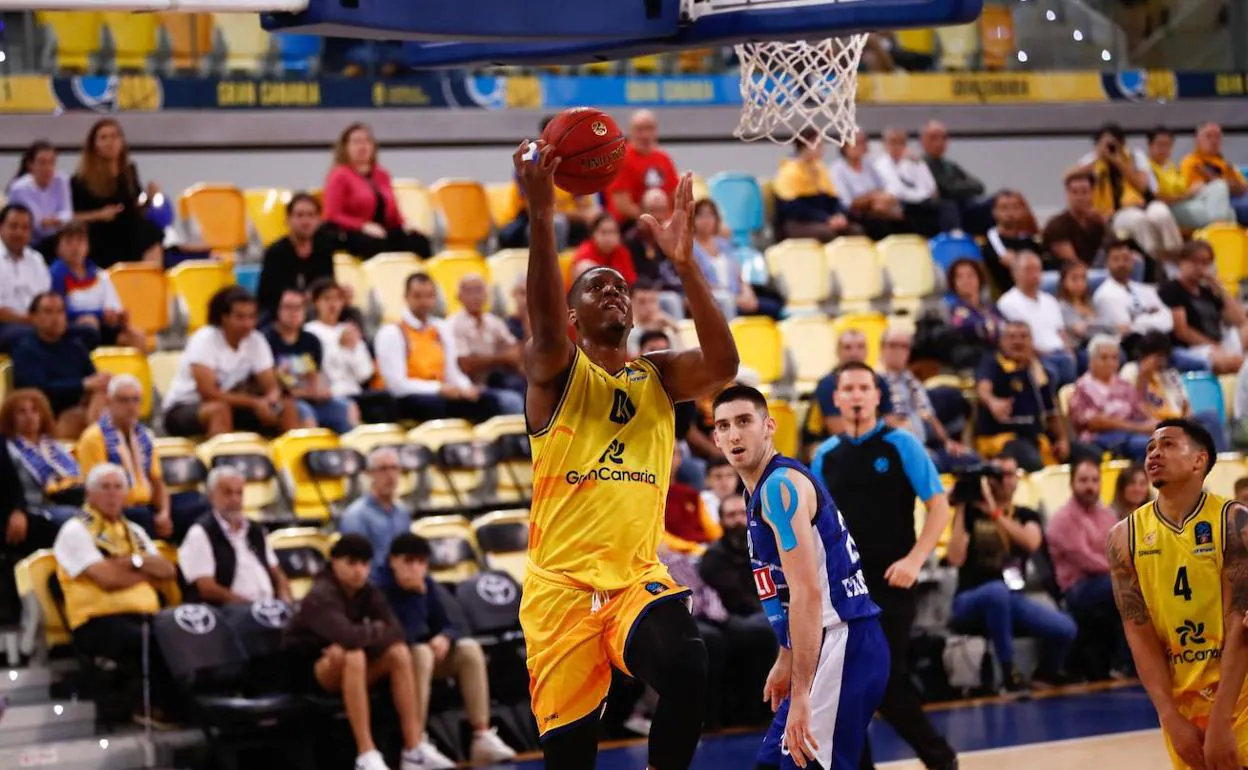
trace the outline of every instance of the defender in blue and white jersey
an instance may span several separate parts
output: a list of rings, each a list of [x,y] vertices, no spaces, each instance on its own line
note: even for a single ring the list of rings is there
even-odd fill
[[[748,491],[750,553],[756,588],[782,647],[763,691],[777,714],[757,756],[758,769],[808,767],[824,770],[857,770],[870,721],[883,696],[889,674],[889,648],[877,618],[880,611],[870,599],[857,548],[825,486],[799,462],[781,455],[774,447],[775,421],[769,416],[766,399],[754,388],[734,386],[721,393],[714,401],[714,441],[743,479]]]

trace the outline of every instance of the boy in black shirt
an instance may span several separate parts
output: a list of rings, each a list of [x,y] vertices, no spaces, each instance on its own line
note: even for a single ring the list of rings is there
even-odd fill
[[[323,351],[320,339],[302,328],[306,314],[306,299],[303,293],[294,289],[286,289],[281,295],[275,322],[264,333],[273,354],[276,374],[281,385],[296,401],[304,427],[325,427],[339,434],[349,432],[360,421],[358,406],[350,399],[333,397],[326,379],[321,371]]]

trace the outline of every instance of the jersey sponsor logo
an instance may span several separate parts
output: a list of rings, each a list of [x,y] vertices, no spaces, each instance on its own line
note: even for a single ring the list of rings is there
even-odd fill
[[[772,598],[777,595],[777,589],[771,574],[771,569],[767,565],[753,570],[753,574],[757,593],[760,600],[764,600]]]
[[[880,474],[888,473],[890,463],[888,457],[882,456],[875,459],[873,466],[874,470]]]
[[[623,463],[622,455],[625,449],[625,444],[617,439],[613,439],[598,460],[600,464],[609,461],[618,465]]]
[[[1187,619],[1182,625],[1175,629],[1179,637],[1181,646],[1187,647],[1189,642],[1194,645],[1201,645],[1205,644],[1204,631],[1205,627],[1205,623],[1200,623]]]
[[[868,590],[864,575],[861,570],[859,570],[848,577],[841,580],[843,590],[848,598],[868,595]]]
[[[628,423],[636,415],[636,408],[631,399],[625,391],[621,389],[615,389],[613,396],[613,401],[609,417],[612,422],[623,425]]]
[[[1170,652],[1169,656],[1171,665],[1189,664],[1220,660],[1222,650],[1218,647],[1206,647],[1207,641],[1204,635],[1206,624],[1187,619],[1183,624],[1175,629],[1182,649],[1177,652]]]
[[[1194,529],[1194,537],[1196,546],[1193,550],[1194,554],[1210,553],[1214,551],[1212,525],[1206,521],[1196,522]]]
[[[645,370],[637,369],[626,367],[625,370],[626,375],[629,382],[642,382],[647,380],[649,376]]]
[[[612,468],[608,466],[603,466],[598,468],[594,468],[585,473],[581,473],[575,470],[569,470],[565,475],[565,482],[571,485],[577,485],[588,482],[643,483],[653,485],[657,484],[657,478],[654,473],[646,471],[638,471],[621,468]]]

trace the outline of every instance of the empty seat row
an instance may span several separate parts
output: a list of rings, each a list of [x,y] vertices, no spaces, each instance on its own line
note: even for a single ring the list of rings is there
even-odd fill
[[[804,239],[785,240],[767,249],[764,256],[770,273],[786,296],[788,310],[799,312],[811,310],[835,297],[842,312],[868,309],[872,303],[885,297],[890,286],[893,306],[898,309],[915,310],[922,299],[933,294],[937,286],[935,266],[928,242],[914,235],[894,235],[875,243],[862,236],[844,236],[824,245],[816,241]]]

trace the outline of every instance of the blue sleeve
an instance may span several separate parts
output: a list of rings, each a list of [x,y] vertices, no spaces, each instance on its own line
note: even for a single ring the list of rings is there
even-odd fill
[[[459,635],[457,630],[452,623],[432,578],[426,577],[427,589],[426,593],[428,604],[428,621],[430,636],[445,635],[453,642],[457,639]]]
[[[835,373],[830,373],[817,382],[814,397],[824,417],[840,416],[840,412],[834,402],[833,395],[836,389],[837,379]]]
[[[891,399],[891,388],[886,378],[878,374],[876,375],[877,387],[880,393],[880,398],[878,412],[880,416],[888,415],[893,413],[894,409]]]
[[[821,481],[824,477],[824,462],[827,455],[839,445],[840,441],[840,436],[833,436],[820,444],[815,451],[809,466],[813,475]]]
[[[891,430],[885,438],[897,450],[907,477],[919,498],[925,502],[933,496],[945,492],[937,470],[926,450],[912,434],[903,430]]]
[[[51,290],[63,297],[67,294],[66,280],[67,270],[64,264],[58,260],[50,267],[49,272],[51,283]]]

